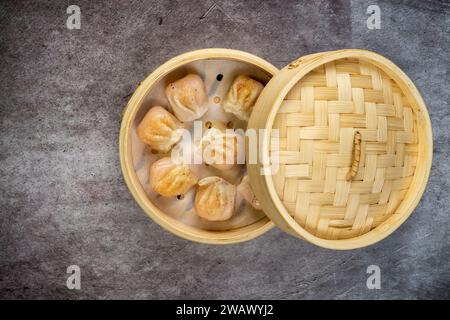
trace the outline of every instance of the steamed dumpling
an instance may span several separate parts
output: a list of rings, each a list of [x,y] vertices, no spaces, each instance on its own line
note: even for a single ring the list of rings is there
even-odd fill
[[[204,162],[211,166],[220,170],[228,170],[233,168],[237,164],[238,152],[239,151],[243,154],[244,150],[240,150],[246,147],[241,143],[239,143],[238,136],[233,130],[227,129],[223,123],[217,121],[211,128],[206,130],[200,142]]]
[[[247,76],[243,75],[238,75],[234,80],[223,102],[223,107],[226,112],[232,113],[241,120],[248,121],[251,113],[253,109],[255,103],[259,95],[264,87],[261,83]]]
[[[184,164],[175,164],[170,157],[165,157],[153,163],[150,168],[150,175],[149,182],[154,191],[166,197],[170,197],[184,194],[197,183],[198,179],[196,175],[191,170],[189,166]]]
[[[249,182],[249,178],[248,175],[245,175],[240,183],[237,188],[237,192],[253,207],[258,210],[261,210],[261,206],[259,201],[256,197],[253,191]]]
[[[236,187],[223,179],[216,176],[204,178],[198,182],[198,187],[195,199],[195,208],[198,215],[203,218],[210,221],[223,221],[231,218],[234,213],[236,191]]]
[[[195,74],[190,74],[170,84],[166,88],[166,95],[174,113],[179,120],[184,121],[192,121],[201,117],[208,110],[206,88],[201,77]]]
[[[137,135],[141,140],[155,150],[166,154],[172,147],[176,143],[181,139],[181,135],[177,129],[181,128],[178,120],[164,108],[159,106],[155,106],[149,110],[140,123],[137,128]]]

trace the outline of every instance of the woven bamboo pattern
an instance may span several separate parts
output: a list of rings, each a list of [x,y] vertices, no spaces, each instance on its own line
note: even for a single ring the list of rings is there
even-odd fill
[[[367,233],[393,215],[409,188],[416,168],[418,149],[417,119],[415,111],[396,83],[383,71],[370,63],[356,59],[343,59],[328,63],[314,70],[301,79],[289,92],[278,111],[273,127],[279,130],[280,141],[279,150],[279,170],[273,177],[275,188],[286,209],[301,226],[311,233],[323,239],[348,239]],[[345,178],[351,167],[355,133],[360,132],[360,159],[357,172],[350,182]]]

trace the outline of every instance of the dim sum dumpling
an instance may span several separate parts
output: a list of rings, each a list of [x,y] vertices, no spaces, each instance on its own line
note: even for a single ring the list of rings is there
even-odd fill
[[[137,134],[140,139],[151,147],[151,148],[160,152],[167,153],[172,147],[176,143],[181,139],[181,135],[177,129],[180,128],[180,124],[178,120],[164,108],[159,106],[155,106],[148,111],[140,123],[137,128]]]
[[[166,197],[170,197],[184,194],[197,183],[198,179],[196,175],[191,170],[189,166],[185,164],[175,164],[170,157],[164,157],[152,164],[150,168],[150,175],[149,182],[154,191]]]
[[[206,130],[200,142],[201,145],[202,155],[204,162],[219,170],[229,170],[236,166],[238,157],[238,151],[241,155],[245,155],[243,148],[245,147],[240,141],[237,134],[233,130],[229,129],[228,130],[224,124],[220,122],[214,122],[212,127]]]
[[[208,110],[206,88],[201,77],[195,74],[188,74],[188,75],[170,84],[166,88],[166,96],[171,106],[174,113],[179,120],[184,121],[192,121],[201,117]]]
[[[261,83],[247,76],[243,75],[240,75],[235,78],[224,99],[223,103],[223,107],[226,112],[232,113],[241,120],[248,121],[251,113],[253,109],[255,103],[259,95],[264,87]]]
[[[198,215],[203,218],[210,221],[222,221],[230,219],[233,216],[235,208],[236,187],[223,179],[216,176],[204,178],[198,182],[198,186],[195,199],[195,208]]]
[[[242,180],[240,184],[237,187],[237,192],[254,208],[258,210],[261,210],[261,206],[259,201],[256,197],[253,191],[249,182],[249,178],[248,175],[245,175]]]

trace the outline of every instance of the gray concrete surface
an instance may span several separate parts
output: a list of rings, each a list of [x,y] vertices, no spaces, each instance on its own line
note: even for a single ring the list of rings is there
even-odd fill
[[[353,299],[416,299],[450,298],[450,180],[450,120],[449,99],[450,1],[261,1],[110,1],[102,3],[82,0],[66,1],[0,1],[0,298],[57,298],[64,299],[149,298],[168,299],[179,298],[202,299],[206,298]],[[345,252],[331,251],[315,247],[276,230],[244,244],[219,247],[191,243],[169,234],[147,217],[132,199],[121,176],[118,154],[118,137],[121,112],[134,89],[153,69],[171,57],[186,51],[206,47],[228,47],[252,52],[281,67],[299,55],[334,49],[353,47],[375,50],[390,58],[405,70],[421,91],[428,105],[434,132],[434,161],[428,188],[420,204],[407,222],[389,238],[369,248]],[[72,264],[81,266],[81,291],[66,289],[66,267]],[[377,3],[381,9],[381,30],[367,30],[366,7]],[[71,3],[81,7],[81,30],[68,30],[66,8]],[[371,263],[381,267],[381,290],[368,290],[366,269]]]

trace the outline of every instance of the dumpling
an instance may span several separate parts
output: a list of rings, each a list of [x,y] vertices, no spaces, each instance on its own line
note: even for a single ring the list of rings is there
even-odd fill
[[[203,161],[207,164],[220,170],[229,170],[236,166],[238,158],[238,155],[242,155],[243,159],[245,156],[244,149],[245,145],[238,139],[238,135],[231,129],[227,129],[225,125],[221,122],[217,122],[212,125],[212,127],[206,130],[200,142],[200,146],[201,148]]]
[[[233,216],[235,208],[236,187],[223,179],[216,176],[204,178],[198,182],[198,186],[195,199],[195,209],[198,215],[203,218],[210,221],[222,221],[230,219]]]
[[[185,164],[175,164],[170,157],[164,157],[152,164],[150,168],[150,175],[149,182],[154,191],[166,197],[170,197],[184,194],[197,183],[198,179],[196,175],[191,170],[189,166]]]
[[[166,88],[166,96],[174,113],[179,120],[184,121],[192,121],[203,116],[208,109],[206,88],[201,77],[195,74],[188,74],[188,75],[170,84]]]
[[[261,206],[259,201],[256,197],[253,191],[249,182],[249,178],[248,175],[245,175],[242,180],[240,184],[237,187],[237,192],[253,207],[258,210],[261,210]]]
[[[257,99],[264,87],[261,83],[247,76],[243,75],[240,75],[235,78],[224,99],[222,104],[225,111],[232,113],[241,120],[248,121],[251,113],[253,109],[255,103]]]
[[[140,123],[137,128],[137,134],[140,139],[151,147],[151,148],[160,152],[167,153],[172,147],[176,143],[181,139],[181,135],[179,131],[180,125],[179,121],[170,113],[164,108],[159,106],[155,106],[148,111]]]

